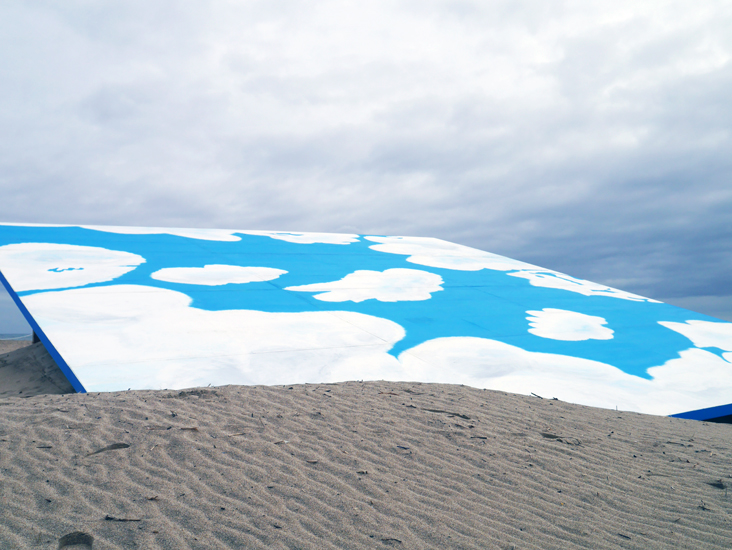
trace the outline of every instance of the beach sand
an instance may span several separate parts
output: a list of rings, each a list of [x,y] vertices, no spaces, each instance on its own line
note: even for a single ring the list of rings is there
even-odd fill
[[[377,382],[262,387],[230,386],[198,389],[0,397],[0,548],[86,548],[81,532],[93,537],[93,549],[354,548],[478,548],[517,549],[630,548],[732,548],[732,426],[586,407],[562,402],[453,385]]]
[[[8,353],[24,347],[31,346],[32,342],[28,340],[6,340],[0,339],[0,355]]]
[[[36,395],[73,393],[74,389],[41,343],[10,341],[0,341],[0,352],[4,348],[10,352],[0,354],[0,397],[17,396],[28,397]],[[10,345],[3,346],[4,342]]]

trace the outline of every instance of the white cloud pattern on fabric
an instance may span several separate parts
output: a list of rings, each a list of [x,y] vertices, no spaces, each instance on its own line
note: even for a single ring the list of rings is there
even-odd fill
[[[718,348],[727,352],[732,352],[732,323],[722,322],[714,322],[698,320],[690,320],[684,323],[660,321],[659,324],[683,335],[693,342],[695,346],[700,348],[713,347]]]
[[[103,232],[121,234],[140,235],[163,234],[201,240],[229,242],[239,241],[242,239],[234,234],[238,231],[221,229],[174,228],[137,227],[115,226],[80,226],[86,229]]]
[[[111,281],[133,270],[146,260],[142,257],[132,253],[96,247],[48,243],[25,243],[0,246],[0,263],[3,273],[14,281],[13,287],[16,292],[68,288]]]
[[[541,269],[520,261],[434,238],[381,236],[365,236],[366,240],[379,243],[368,248],[382,252],[409,256],[407,262],[433,267],[466,271],[477,271],[483,269],[488,269],[500,271],[509,271],[526,268]]]
[[[263,231],[240,231],[237,233],[259,236],[265,236],[274,239],[299,244],[330,244],[345,245],[358,242],[360,236],[353,234],[327,233],[303,233],[285,232]]]
[[[622,299],[632,301],[644,301],[656,303],[660,303],[658,301],[589,281],[575,278],[568,275],[548,270],[524,270],[510,273],[506,275],[527,279],[532,286],[564,290],[581,294],[587,296],[603,296]]]
[[[533,334],[545,338],[566,341],[580,341],[592,339],[599,340],[608,340],[613,338],[614,331],[606,326],[607,322],[603,317],[589,315],[572,311],[550,308],[545,308],[539,311],[530,310],[526,312],[530,327],[528,331]]]
[[[228,284],[239,284],[274,280],[288,271],[268,267],[242,266],[213,264],[198,268],[164,268],[151,274],[151,278],[158,280],[177,283],[213,286],[218,286]]]
[[[35,294],[24,298],[25,303],[51,340],[59,343],[58,350],[90,391],[114,391],[131,387],[156,389],[231,384],[267,384],[344,381],[360,378],[377,379],[398,367],[397,359],[386,352],[406,334],[400,325],[385,319],[348,311],[329,312],[274,313],[249,310],[209,311],[190,307],[191,297],[172,290],[136,285],[114,285]],[[116,330],[108,330],[111,323]]]
[[[268,384],[330,382],[359,379],[370,380],[406,380],[460,384],[525,394],[539,389],[547,397],[556,397],[565,401],[658,414],[669,414],[709,406],[709,402],[729,403],[732,372],[727,362],[712,353],[694,348],[681,352],[680,357],[648,370],[652,380],[629,375],[610,365],[577,357],[533,352],[490,339],[467,337],[452,337],[429,340],[394,357],[387,352],[406,334],[401,326],[389,320],[353,312],[274,313],[245,310],[207,311],[191,307],[191,298],[177,291],[136,285],[117,285],[40,293],[25,297],[25,304],[44,327],[50,339],[60,343],[59,351],[85,382],[89,391],[111,391],[129,388],[132,380],[137,388],[177,388],[229,384]],[[109,323],[114,323],[116,330],[108,330]]]
[[[383,271],[359,270],[349,274],[337,281],[297,286],[286,287],[284,290],[306,292],[321,292],[313,297],[317,299],[329,302],[343,302],[347,301],[360,302],[371,299],[383,302],[416,301],[428,300],[432,297],[431,293],[443,290],[443,279],[438,275],[420,270],[400,268],[394,268]]]
[[[522,393],[535,393],[595,406],[618,407],[653,414],[670,414],[732,402],[732,323],[691,320],[683,322],[659,321],[662,326],[685,336],[695,347],[675,344],[667,362],[648,368],[651,380],[628,374],[614,366],[584,358],[531,351],[491,339],[431,333],[428,339],[402,352],[398,359],[388,352],[406,335],[404,328],[391,320],[349,311],[272,312],[228,309],[212,311],[191,307],[194,299],[180,292],[148,286],[112,285],[23,295],[21,299],[44,332],[90,391],[171,387],[234,383],[267,384],[375,379],[454,383]],[[0,246],[0,265],[16,291],[60,289],[112,281],[147,261],[139,255],[103,248],[65,244],[27,243]],[[418,269],[393,268],[382,271],[357,270],[336,281],[287,287],[291,290],[321,293],[316,298],[326,301],[425,301],[444,288],[441,276]],[[560,340],[608,339],[613,333],[602,318],[567,310],[544,308],[538,299],[529,315],[530,330],[519,324],[519,332]],[[271,280],[285,271],[272,268],[225,265],[225,261],[202,268],[168,268],[157,270],[158,279],[216,286],[235,281]],[[379,243],[408,256],[406,247],[435,263],[449,264],[455,258],[489,258],[486,254],[470,256],[470,249],[431,239],[393,238],[391,243]],[[608,288],[550,272],[513,268],[512,276],[544,274],[538,282],[560,278],[583,296],[608,296]],[[188,242],[193,255],[201,248],[239,247],[238,243],[216,246]],[[618,309],[632,312],[639,304],[624,304]],[[561,351],[573,354],[576,344],[567,344]],[[584,297],[564,296],[579,304],[587,301]],[[330,264],[311,273],[329,273]],[[191,295],[211,290],[190,288]],[[372,253],[381,265],[386,258]],[[310,261],[291,264],[304,268]]]
[[[604,296],[634,301],[660,302],[634,294],[588,281],[574,278],[564,274],[501,256],[464,246],[432,238],[410,237],[384,237],[368,236],[364,239],[380,243],[369,247],[375,250],[393,254],[408,255],[407,262],[428,266],[463,271],[477,271],[483,269],[510,272],[506,275],[527,279],[532,286],[564,290],[590,296]]]
[[[31,223],[12,223],[0,222],[0,226],[17,227],[51,227],[55,228],[64,227],[77,227],[72,225],[66,224],[53,224]]]
[[[630,375],[605,363],[570,356],[533,352],[495,340],[469,337],[449,337],[430,340],[400,354],[399,358],[403,368],[402,379],[426,382],[454,383],[515,393],[526,394],[540,390],[544,397],[599,407],[636,411],[648,414],[667,415],[707,407],[712,403],[723,404],[732,401],[732,370],[729,363],[711,353],[694,348],[681,352],[679,357],[647,370],[652,380]]]
[[[194,239],[215,241],[230,242],[240,241],[242,239],[236,234],[244,234],[258,236],[264,236],[274,239],[299,244],[350,244],[358,241],[359,236],[354,234],[285,232],[269,231],[238,230],[218,229],[170,228],[111,226],[80,226],[86,229],[110,233],[138,235],[151,234],[164,234]]]

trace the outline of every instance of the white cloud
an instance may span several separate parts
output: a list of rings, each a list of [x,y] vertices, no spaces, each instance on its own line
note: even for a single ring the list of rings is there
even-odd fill
[[[288,271],[267,267],[224,265],[207,265],[202,268],[164,268],[151,274],[151,278],[169,282],[200,285],[215,286],[227,284],[236,284],[274,280]]]
[[[648,369],[648,373],[654,378],[654,382],[663,387],[682,389],[686,392],[697,394],[704,394],[705,400],[696,407],[689,407],[685,410],[692,410],[712,406],[732,403],[732,364],[728,361],[711,352],[696,348],[690,348],[680,352],[679,357],[668,361],[662,366],[653,367]],[[675,412],[683,412],[682,408]]]
[[[133,388],[178,388],[196,386],[231,384],[269,384],[342,381],[352,379],[374,379],[398,366],[397,360],[386,352],[406,334],[400,325],[387,320],[352,312],[273,313],[244,310],[208,311],[190,307],[191,299],[184,294],[170,290],[136,285],[116,285],[36,294],[23,298],[27,307],[88,391],[112,391]]]
[[[240,240],[242,239],[234,234],[238,231],[222,229],[177,228],[134,227],[120,226],[90,226],[80,226],[86,229],[110,233],[140,235],[165,234],[194,239],[214,241],[226,241],[231,242]]]
[[[671,414],[732,402],[732,370],[729,363],[711,353],[696,348],[681,352],[680,356],[648,371],[654,379],[648,380],[625,373],[610,365],[577,357],[531,352],[497,341],[471,337],[437,338],[413,347],[395,358],[387,352],[406,334],[403,328],[390,320],[346,311],[291,313],[274,313],[244,310],[206,311],[191,307],[191,299],[184,294],[166,289],[131,285],[118,285],[33,294],[23,298],[25,304],[88,391],[109,391],[133,388],[177,388],[215,384],[274,384],[332,382],[350,380],[402,380],[463,384],[524,394],[533,393],[587,405],[657,414]]]
[[[146,261],[141,256],[126,252],[94,247],[47,243],[25,243],[0,246],[0,269],[16,292],[36,290],[67,288],[110,281],[133,270]]]
[[[658,301],[589,281],[575,278],[561,273],[548,270],[537,269],[539,270],[525,270],[509,273],[510,276],[523,278],[528,280],[532,286],[564,290],[588,296],[603,296],[622,299],[632,301],[644,301],[658,303]]]
[[[145,227],[109,226],[92,226],[86,225],[82,228],[98,231],[122,234],[165,234],[195,239],[217,241],[226,241],[230,242],[242,240],[237,234],[245,234],[257,236],[262,236],[299,244],[349,244],[358,241],[358,235],[337,233],[308,233],[247,230],[214,229],[194,228],[167,228]]]
[[[683,335],[693,342],[698,348],[714,347],[728,352],[732,352],[732,323],[722,322],[714,322],[698,320],[689,320],[684,323],[674,322],[658,322],[663,326],[679,333]],[[725,353],[725,358],[729,355]]]
[[[593,316],[572,311],[550,308],[545,308],[540,311],[526,311],[529,315],[527,319],[531,327],[528,332],[544,338],[566,341],[579,341],[592,339],[601,340],[612,339],[614,331],[604,325],[608,323],[603,317]]]
[[[331,233],[301,233],[285,232],[263,231],[239,231],[239,233],[253,235],[264,236],[279,240],[285,241],[298,244],[335,244],[344,245],[358,242],[360,236],[353,234]]]
[[[62,224],[51,224],[29,223],[8,223],[0,222],[0,226],[5,226],[28,227],[71,227],[70,225]]]
[[[346,301],[361,302],[365,300],[374,299],[384,302],[411,301],[427,300],[431,298],[431,293],[443,290],[442,286],[443,280],[439,275],[420,270],[396,268],[383,271],[359,270],[349,274],[337,281],[330,282],[288,287],[284,290],[311,292],[323,292],[314,296],[318,300],[333,302],[342,302]]]
[[[418,237],[387,237],[365,236],[367,240],[380,243],[369,247],[375,250],[393,254],[408,255],[407,262],[434,267],[465,271],[477,271],[483,269],[510,272],[506,275],[528,279],[532,286],[565,290],[589,296],[605,296],[634,301],[658,302],[657,301],[588,281],[574,278],[564,274],[487,252],[437,239]]]
[[[732,402],[732,366],[714,354],[693,348],[680,353],[680,357],[650,369],[651,380],[630,375],[608,364],[569,356],[532,352],[497,341],[479,338],[455,337],[428,341],[402,353],[399,358],[403,368],[402,379],[426,382],[459,383],[471,386],[523,394],[534,393],[551,398],[556,397],[564,401],[606,408],[616,408],[650,414],[668,415]]]
[[[411,263],[433,267],[465,271],[477,271],[483,269],[503,271],[509,271],[519,269],[537,268],[526,263],[461,245],[434,238],[388,236],[390,237],[366,236],[365,239],[379,244],[368,247],[381,252],[410,256],[406,260]]]

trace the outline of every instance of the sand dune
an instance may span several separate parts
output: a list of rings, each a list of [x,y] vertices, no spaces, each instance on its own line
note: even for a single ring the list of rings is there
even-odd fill
[[[501,549],[598,548],[732,548],[732,497],[726,488],[732,483],[731,426],[605,410],[460,386],[410,383],[350,382],[341,384],[274,387],[231,386],[180,391],[143,391],[0,398],[1,548],[53,548],[93,540],[93,549],[151,548],[190,549],[251,548],[497,548]]]
[[[28,342],[10,342],[14,344],[25,344],[7,347],[15,350],[0,355],[0,397],[13,396],[27,397],[45,394],[56,394],[73,393],[74,389],[41,343],[32,344]]]
[[[31,345],[31,342],[27,340],[8,340],[0,339],[0,355],[3,355],[21,348],[26,347]]]

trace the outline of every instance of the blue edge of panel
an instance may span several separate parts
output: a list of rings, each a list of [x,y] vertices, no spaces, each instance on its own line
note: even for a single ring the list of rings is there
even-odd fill
[[[732,404],[728,404],[707,408],[671,415],[671,417],[696,420],[713,420],[722,418],[732,416]]]
[[[86,393],[86,390],[39,326],[4,276],[0,270],[0,280],[15,303],[29,324],[34,333],[40,340],[43,344],[45,348],[59,367],[74,389],[79,393]]]
[[[86,393],[86,390],[62,357],[58,352],[29,312],[1,272],[0,273],[0,281],[6,289],[29,324],[35,334],[40,340],[75,390],[79,393]],[[724,417],[732,416],[732,404],[728,404],[675,414],[669,416],[677,418],[697,420],[701,421],[717,419]]]

